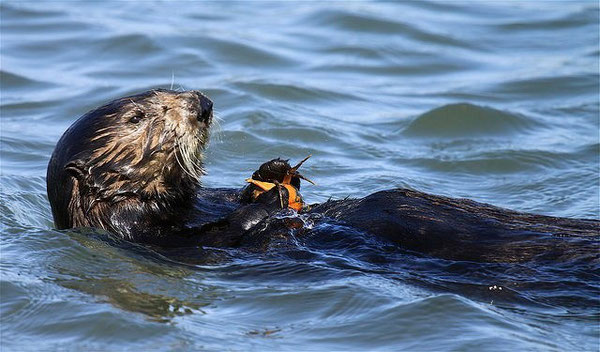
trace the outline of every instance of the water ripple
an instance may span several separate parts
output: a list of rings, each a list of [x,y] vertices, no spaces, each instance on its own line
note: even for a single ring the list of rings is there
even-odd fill
[[[403,132],[406,136],[427,136],[437,138],[452,138],[493,135],[510,134],[520,133],[535,126],[533,122],[525,117],[500,111],[492,108],[482,107],[466,103],[447,105],[430,111],[416,118]]]
[[[168,253],[133,245],[96,231],[54,232],[44,184],[47,161],[59,136],[79,115],[112,99],[151,88],[202,89],[213,99],[221,120],[206,156],[206,186],[240,187],[262,161],[281,156],[295,161],[313,153],[302,172],[320,185],[302,187],[304,198],[311,203],[398,187],[414,188],[437,194],[469,198],[519,210],[560,216],[600,218],[599,176],[598,5],[591,2],[400,2],[252,3],[191,2],[181,6],[161,2],[81,3],[50,2],[41,7],[33,2],[0,2],[2,39],[0,150],[1,349],[37,351],[42,340],[46,349],[101,350],[223,350],[224,340],[232,350],[468,350],[598,350],[599,258],[586,254],[558,265],[481,265],[423,257],[363,240],[364,234],[335,224],[312,237],[279,244],[266,253],[208,249]]]

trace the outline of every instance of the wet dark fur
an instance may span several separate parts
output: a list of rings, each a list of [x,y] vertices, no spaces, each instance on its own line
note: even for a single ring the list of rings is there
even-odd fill
[[[202,151],[208,140],[208,129],[212,115],[212,102],[199,93],[158,90],[116,100],[83,116],[63,135],[54,152],[48,168],[48,194],[57,228],[88,227],[103,228],[128,240],[166,246],[246,247],[255,250],[266,249],[272,241],[298,236],[310,237],[317,224],[335,224],[363,234],[366,239],[441,258],[491,262],[518,262],[534,260],[556,260],[584,253],[594,253],[598,247],[599,221],[568,219],[519,213],[468,200],[441,197],[410,190],[400,189],[378,192],[364,198],[332,201],[317,205],[300,217],[279,209],[279,200],[272,191],[258,203],[248,204],[237,189],[201,189],[198,178]],[[194,170],[184,170],[181,161],[187,157],[181,154],[194,154]],[[180,151],[175,145],[197,141],[192,150]],[[182,128],[175,134],[164,126],[167,121]],[[144,115],[139,122],[130,122],[140,110]]]

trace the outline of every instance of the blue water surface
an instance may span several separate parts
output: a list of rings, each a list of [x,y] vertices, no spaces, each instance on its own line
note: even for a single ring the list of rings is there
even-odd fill
[[[464,197],[516,210],[565,217],[600,219],[599,5],[596,1],[281,2],[0,1],[0,255],[1,351],[78,350],[114,351],[119,350],[356,350],[599,351],[600,264],[597,257],[570,270],[567,266],[545,269],[519,264],[472,265],[407,255],[369,264],[342,252],[299,249],[291,253],[248,253],[224,250],[198,263],[180,263],[135,245],[128,245],[97,232],[54,230],[45,184],[46,165],[58,139],[73,121],[88,110],[117,97],[159,87],[202,90],[213,99],[218,119],[206,157],[206,187],[239,187],[260,163],[279,156],[295,161],[312,154],[302,171],[319,185],[302,187],[304,198],[310,202],[365,196],[375,191],[403,186],[440,195]]]

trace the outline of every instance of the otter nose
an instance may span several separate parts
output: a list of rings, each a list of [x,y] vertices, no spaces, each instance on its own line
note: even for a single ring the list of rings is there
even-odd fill
[[[200,110],[198,114],[197,119],[202,122],[209,122],[211,117],[212,117],[213,106],[213,102],[207,97],[201,93],[200,92],[196,92],[199,98]]]

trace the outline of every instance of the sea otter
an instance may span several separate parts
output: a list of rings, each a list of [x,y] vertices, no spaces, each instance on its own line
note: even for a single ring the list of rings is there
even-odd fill
[[[47,191],[57,229],[88,227],[104,229],[127,240],[166,247],[196,246],[266,248],[272,240],[293,236],[303,236],[319,242],[315,233],[333,228],[321,225],[334,224],[342,239],[346,228],[363,240],[448,259],[493,262],[514,262],[565,258],[575,253],[587,252],[594,253],[598,245],[599,221],[560,218],[520,213],[468,200],[436,196],[412,190],[398,189],[378,192],[361,199],[335,200],[298,209],[302,215],[288,208],[291,190],[280,184],[291,184],[299,191],[301,176],[284,160],[274,159],[262,165],[255,174],[278,186],[257,194],[251,189],[208,189],[201,186],[203,152],[209,137],[209,130],[213,117],[211,100],[199,91],[176,92],[171,90],[157,89],[118,99],[85,114],[68,129],[59,141],[49,163],[47,177]],[[274,170],[272,175],[263,170]]]

